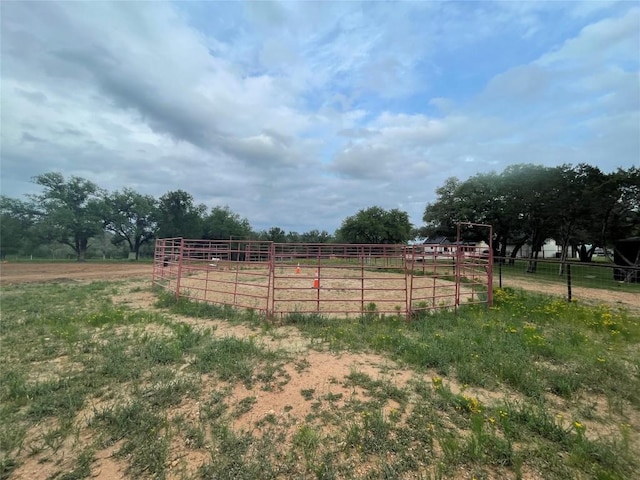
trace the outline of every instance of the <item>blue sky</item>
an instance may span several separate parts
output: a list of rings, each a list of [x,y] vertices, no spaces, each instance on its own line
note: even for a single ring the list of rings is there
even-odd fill
[[[228,206],[259,230],[277,225],[287,231],[335,230],[345,218],[370,205],[405,210],[419,227],[426,204],[435,200],[435,190],[451,175],[463,179],[480,172],[500,171],[514,162],[552,165],[587,163],[608,171],[640,165],[640,2],[481,2],[1,2],[1,191],[12,198],[39,191],[31,177],[51,170],[90,179],[111,192],[126,187],[158,197],[170,190],[184,189],[209,207]]]

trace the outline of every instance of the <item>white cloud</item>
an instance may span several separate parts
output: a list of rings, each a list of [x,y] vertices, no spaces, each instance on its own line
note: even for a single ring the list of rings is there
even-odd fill
[[[48,171],[85,176],[111,191],[128,186],[158,196],[169,190],[184,189],[209,206],[228,205],[259,228],[278,225],[286,229],[336,228],[345,217],[374,204],[389,208],[405,205],[416,224],[435,189],[451,174],[461,178],[517,162],[558,163],[587,161],[607,169],[634,164],[640,156],[639,134],[640,88],[639,76],[640,10],[632,4],[597,2],[422,2],[393,4],[344,2],[152,3],[130,2],[98,3],[4,2],[1,15],[2,55],[2,190],[13,197],[33,190],[29,177]]]
[[[636,70],[640,60],[638,53],[639,44],[638,39],[640,23],[640,8],[632,8],[621,17],[607,18],[584,27],[578,36],[568,39],[557,49],[542,56],[538,62],[540,65],[561,70],[569,68],[592,67],[598,67],[611,62],[617,62],[624,58],[631,61]]]

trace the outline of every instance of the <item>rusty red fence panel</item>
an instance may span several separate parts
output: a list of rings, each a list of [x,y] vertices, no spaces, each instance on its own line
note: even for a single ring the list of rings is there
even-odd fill
[[[330,316],[359,316],[363,314],[389,314],[409,317],[415,312],[440,308],[457,308],[462,297],[466,303],[488,302],[487,288],[491,280],[486,271],[486,259],[475,258],[470,251],[461,256],[456,253],[456,248],[449,245],[446,252],[439,249],[427,251],[423,246],[347,244],[299,244],[236,240],[207,240],[161,239],[156,242],[154,284],[172,292],[178,297],[259,311],[268,316],[284,316],[295,313],[317,313]],[[467,283],[458,289],[462,277]],[[457,264],[462,257],[464,265]]]

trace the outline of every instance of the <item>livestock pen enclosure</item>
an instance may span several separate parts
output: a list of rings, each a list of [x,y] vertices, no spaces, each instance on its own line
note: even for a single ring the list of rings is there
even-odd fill
[[[270,316],[316,313],[334,316],[357,316],[369,312],[399,315],[409,318],[419,312],[442,308],[456,308],[461,304],[491,303],[492,287],[492,255],[480,247],[471,245],[447,246],[447,251],[431,250],[427,253],[422,246],[349,244],[303,244],[223,240],[192,240],[172,238],[157,240],[154,265],[154,283],[179,297],[216,304],[255,310]]]

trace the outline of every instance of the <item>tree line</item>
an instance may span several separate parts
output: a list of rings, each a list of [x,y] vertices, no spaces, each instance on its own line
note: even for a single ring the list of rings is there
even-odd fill
[[[580,261],[590,261],[596,248],[613,248],[617,240],[640,235],[640,170],[636,167],[605,173],[596,167],[585,164],[550,167],[528,164],[518,164],[507,167],[502,173],[493,172],[478,174],[464,181],[449,177],[436,191],[438,200],[426,205],[423,218],[425,224],[419,231],[424,235],[454,235],[457,222],[472,222],[492,225],[494,254],[505,258],[509,247],[511,256],[515,257],[524,245],[531,245],[531,256],[535,259],[547,239],[554,239],[561,248],[560,257],[566,258],[570,248],[579,253]],[[477,237],[469,240],[488,240],[486,230],[474,229],[465,233]]]
[[[394,210],[389,211],[376,207],[364,210],[345,221],[345,227],[337,230],[333,235],[324,230],[312,230],[304,233],[288,232],[276,226],[260,231],[255,231],[248,220],[235,213],[227,206],[215,206],[209,212],[204,204],[196,204],[192,195],[183,190],[170,191],[158,198],[140,193],[128,188],[113,192],[108,192],[89,180],[74,176],[67,179],[60,173],[51,172],[34,177],[33,182],[42,187],[42,193],[35,195],[27,195],[25,200],[0,196],[0,255],[29,255],[45,244],[63,244],[71,250],[79,261],[83,261],[92,245],[104,243],[103,238],[107,235],[111,244],[126,248],[129,258],[138,260],[142,248],[149,245],[157,238],[177,237],[219,240],[238,239],[283,242],[325,243],[338,241],[349,243],[397,243],[408,240],[411,227],[407,213]],[[370,217],[378,224],[368,223],[368,230],[354,226]]]
[[[256,232],[248,221],[226,206],[216,206],[208,210],[204,204],[196,204],[190,194],[182,190],[170,191],[158,198],[140,193],[128,188],[110,193],[89,180],[74,176],[67,179],[59,173],[51,172],[34,177],[33,181],[43,189],[40,194],[26,196],[25,201],[0,195],[0,255],[29,255],[46,244],[63,244],[82,262],[92,245],[109,243],[126,251],[129,257],[137,259],[142,248],[149,248],[156,238],[178,237],[216,240],[241,239],[286,242],[327,243],[403,243],[417,236],[441,235],[455,237],[458,221],[493,225],[495,255],[506,256],[508,246],[513,257],[528,243],[535,256],[547,238],[553,238],[562,248],[562,255],[566,256],[570,246],[577,250],[584,261],[590,260],[596,247],[612,247],[617,239],[640,235],[640,170],[636,167],[604,174],[599,168],[584,164],[549,167],[527,164],[508,166],[504,171],[479,174],[464,181],[452,177],[436,190],[437,200],[426,205],[422,227],[413,227],[407,213],[398,209],[387,210],[377,206],[365,208],[346,218],[333,234],[315,229],[305,233],[287,232],[276,226]],[[486,229],[463,230],[466,241],[489,240]]]

